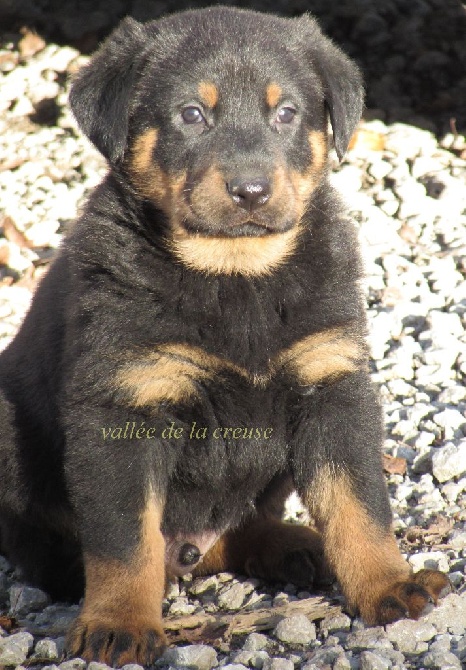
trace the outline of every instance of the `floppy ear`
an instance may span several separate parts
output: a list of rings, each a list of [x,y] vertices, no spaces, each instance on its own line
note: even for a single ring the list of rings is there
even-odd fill
[[[335,149],[340,160],[343,158],[352,135],[361,117],[364,99],[364,92],[362,76],[359,69],[353,61],[349,58],[328,38],[322,34],[316,21],[308,15],[304,15],[298,20],[307,27],[307,51],[311,50],[311,56],[313,64],[321,78],[324,88],[325,102],[328,110],[333,131]]]
[[[110,163],[117,163],[124,154],[128,132],[129,106],[134,85],[138,78],[141,61],[141,55],[147,44],[147,32],[142,24],[129,17],[122,21],[115,31],[109,36],[88,64],[78,74],[72,86],[70,96],[70,107],[81,129]]]

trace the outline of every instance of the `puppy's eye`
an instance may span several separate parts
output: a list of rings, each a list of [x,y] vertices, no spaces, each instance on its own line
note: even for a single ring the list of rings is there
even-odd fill
[[[193,106],[189,106],[182,109],[181,116],[185,124],[196,124],[205,123],[205,119],[201,111],[198,107]]]
[[[276,119],[276,123],[284,124],[288,124],[292,122],[296,115],[296,111],[293,107],[285,106],[280,108],[277,112]]]

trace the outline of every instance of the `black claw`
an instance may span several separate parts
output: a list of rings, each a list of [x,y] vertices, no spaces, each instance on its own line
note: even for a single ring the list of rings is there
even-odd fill
[[[181,565],[190,566],[195,564],[199,561],[201,557],[201,553],[198,547],[190,543],[185,543],[181,548],[179,554],[179,562]]]

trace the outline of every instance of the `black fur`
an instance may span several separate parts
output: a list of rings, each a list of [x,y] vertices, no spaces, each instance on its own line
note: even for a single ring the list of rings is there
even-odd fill
[[[82,587],[82,552],[129,562],[140,540],[139,519],[146,503],[148,484],[165,500],[163,531],[167,535],[226,531],[252,517],[270,493],[273,483],[289,473],[301,494],[311,489],[325,463],[348,473],[359,501],[378,528],[389,529],[390,514],[380,459],[382,424],[379,402],[362,363],[355,373],[317,384],[302,385],[280,369],[265,386],[255,386],[232,368],[198,384],[199,395],[188,402],[133,408],[123,390],[115,385],[116,373],[134,357],[169,342],[191,345],[256,375],[264,375],[279,353],[311,334],[339,327],[360,343],[367,329],[359,286],[361,267],[356,234],[322,171],[302,220],[304,230],[297,248],[284,264],[259,276],[199,272],[175,258],[165,242],[171,219],[164,207],[141,194],[129,175],[132,146],[151,127],[160,131],[153,158],[170,179],[185,170],[189,186],[215,161],[227,181],[237,175],[271,174],[278,161],[301,174],[316,160],[307,140],[309,131],[325,133],[328,109],[337,152],[341,158],[361,113],[362,87],[358,69],[321,34],[311,17],[289,20],[226,8],[212,8],[177,15],[143,26],[127,18],[75,80],[70,104],[82,129],[108,160],[112,170],[95,192],[37,292],[30,311],[15,340],[0,357],[0,469],[0,518],[3,548],[30,579],[58,597],[75,597]],[[269,439],[104,439],[103,430],[133,424],[155,427],[157,435],[173,422],[187,434],[193,422],[207,428],[243,426],[274,428]],[[199,80],[210,80],[229,93],[220,100],[214,123],[211,110],[204,110],[209,129],[201,134],[180,122],[180,108],[190,103]],[[263,96],[268,81],[277,81],[298,110],[297,121],[272,133]],[[248,223],[234,233],[223,219],[193,221],[185,226],[207,236],[261,236],[271,233]],[[283,231],[297,223],[285,219]]]

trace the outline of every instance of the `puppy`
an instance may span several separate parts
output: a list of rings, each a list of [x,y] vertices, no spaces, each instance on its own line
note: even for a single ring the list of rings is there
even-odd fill
[[[113,665],[152,663],[165,646],[161,611],[166,579],[192,569],[196,575],[230,569],[274,581],[290,581],[309,588],[330,573],[338,579],[349,606],[371,624],[382,624],[407,616],[416,618],[431,599],[436,601],[448,581],[439,571],[411,572],[396,546],[381,461],[382,421],[379,399],[369,379],[364,306],[360,292],[361,264],[355,231],[327,179],[327,123],[330,118],[336,152],[341,159],[362,111],[362,80],[356,66],[323,35],[312,18],[287,19],[224,7],[213,7],[179,14],[143,25],[126,18],[77,77],[71,92],[71,107],[81,128],[108,161],[109,174],[97,188],[39,288],[21,330],[0,358],[0,463],[0,510],[2,547],[29,581],[49,591],[54,598],[77,598],[84,592],[83,609],[66,637],[68,654]],[[315,529],[283,524],[280,519],[286,497],[295,488],[315,521]]]

